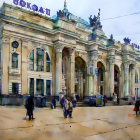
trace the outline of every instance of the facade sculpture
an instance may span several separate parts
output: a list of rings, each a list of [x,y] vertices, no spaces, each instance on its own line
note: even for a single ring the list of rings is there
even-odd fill
[[[46,96],[52,96],[58,94],[63,91],[69,96],[72,96],[74,92],[82,98],[85,96],[92,96],[98,93],[108,96],[112,96],[113,92],[117,93],[121,98],[129,95],[136,96],[140,96],[140,52],[134,49],[134,46],[130,44],[130,39],[124,38],[125,44],[118,42],[113,39],[113,35],[109,38],[104,34],[100,20],[100,9],[98,15],[99,16],[90,17],[90,24],[81,18],[77,17],[68,11],[67,6],[65,1],[64,9],[58,11],[55,20],[24,9],[11,5],[5,3],[1,8],[0,13],[0,86],[0,94],[34,94],[35,96],[43,94]]]

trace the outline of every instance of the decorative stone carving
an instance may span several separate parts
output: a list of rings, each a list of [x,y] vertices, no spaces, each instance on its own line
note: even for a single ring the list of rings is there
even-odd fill
[[[125,44],[130,44],[131,40],[131,38],[130,40],[127,36],[127,39],[125,36],[124,41]]]
[[[89,18],[90,26],[93,27],[94,25],[94,29],[92,30],[98,29],[102,29],[102,26],[100,20],[100,10],[99,8],[98,16],[96,16],[94,15],[93,19],[91,14]]]
[[[129,62],[125,63],[124,62],[124,67],[127,68],[129,68]]]
[[[56,42],[55,44],[54,42],[54,45],[56,53],[59,53],[60,52],[61,54],[64,47],[64,45],[60,43]]]
[[[107,61],[109,61],[109,64],[114,64],[115,63],[115,59],[113,58],[111,58]]]
[[[108,46],[110,46],[114,45],[114,41],[112,33],[109,40],[108,38]]]
[[[2,39],[2,43],[5,44],[9,44],[10,40],[10,38],[4,37]]]
[[[68,13],[63,10],[59,10],[57,13],[57,17],[59,18],[63,18],[69,20],[70,20],[70,13]]]

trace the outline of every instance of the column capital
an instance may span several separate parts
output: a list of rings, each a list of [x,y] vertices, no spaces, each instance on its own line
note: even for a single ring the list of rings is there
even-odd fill
[[[115,59],[114,58],[110,58],[109,60],[108,58],[109,64],[114,64],[115,63]]]
[[[124,67],[127,68],[129,68],[129,63],[127,62],[128,63],[124,63]]]
[[[64,47],[64,44],[57,42],[55,42],[54,45],[55,50],[58,54],[59,51],[61,54]]]
[[[90,53],[91,55],[91,61],[98,61],[98,57],[99,57],[98,51],[95,50]]]
[[[9,44],[10,42],[10,38],[6,37],[2,37],[2,43],[5,44]]]

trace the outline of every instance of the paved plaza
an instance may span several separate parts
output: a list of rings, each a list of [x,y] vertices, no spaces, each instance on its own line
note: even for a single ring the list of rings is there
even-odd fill
[[[48,108],[35,108],[34,114],[35,120],[31,121],[25,119],[26,111],[24,107],[6,106],[0,106],[0,140],[140,140],[140,116],[136,116],[133,110],[133,106],[117,106],[95,107],[80,107],[74,108],[73,114],[73,118],[68,118],[64,119],[62,110],[63,109],[59,108],[52,110]]]

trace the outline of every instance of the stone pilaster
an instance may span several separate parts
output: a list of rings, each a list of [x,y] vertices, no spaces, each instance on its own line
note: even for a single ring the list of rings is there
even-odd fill
[[[88,70],[87,77],[87,83],[86,87],[87,85],[87,89],[88,95],[86,96],[91,96],[93,93],[93,76],[94,75],[90,74],[89,70],[90,72],[90,67],[88,67],[88,68],[87,72]]]
[[[34,78],[34,95],[36,95],[36,78]]]
[[[80,79],[79,77],[80,82],[79,89],[80,87],[79,91],[80,89],[80,98],[83,99],[83,73],[80,73]]]
[[[54,47],[55,45],[56,59],[56,91],[55,89],[56,93],[56,94],[62,91],[62,51],[64,47],[63,45],[59,43],[55,43]]]
[[[109,82],[110,88],[109,87],[110,95],[111,97],[114,91],[114,67],[115,59],[112,58],[112,60],[110,57],[109,62],[109,69],[110,67],[109,72],[110,78]]]
[[[9,72],[8,74],[9,66],[9,58],[10,52],[9,51],[10,43],[10,39],[8,38],[3,37],[2,39],[1,52],[1,74],[2,76],[1,80],[2,78],[1,84],[2,82],[2,88],[1,86],[2,90],[2,94],[8,94],[9,89],[8,84],[9,86],[8,82],[9,84],[8,76]]]
[[[124,65],[124,96],[128,96],[129,94],[129,65],[130,64],[126,63]]]

